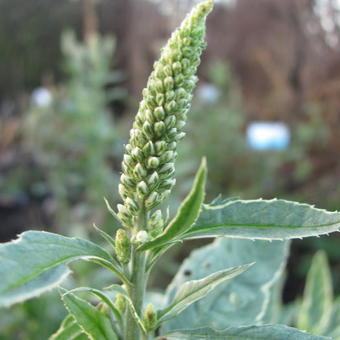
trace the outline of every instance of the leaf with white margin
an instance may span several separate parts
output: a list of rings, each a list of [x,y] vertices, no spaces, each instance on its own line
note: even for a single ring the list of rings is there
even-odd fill
[[[205,204],[198,219],[191,229],[186,232],[182,239],[194,238],[215,237],[221,236],[235,238],[277,240],[300,238],[321,235],[339,231],[340,227],[340,212],[331,212],[324,210],[315,208],[311,205],[278,199],[266,200],[237,200],[233,199],[224,201],[220,199],[209,204]]]
[[[202,327],[224,328],[230,326],[237,326],[241,324],[249,324],[260,323],[266,312],[270,296],[270,290],[272,286],[279,278],[284,268],[288,251],[288,243],[280,241],[269,242],[265,241],[255,241],[223,238],[219,238],[209,245],[193,251],[189,257],[183,263],[174,279],[168,288],[166,294],[168,303],[172,301],[178,288],[186,281],[201,278],[218,270],[222,270],[231,266],[240,265],[251,262],[255,262],[254,266],[239,276],[220,285],[206,297],[196,302],[178,316],[164,323],[162,327],[162,331]]]
[[[331,338],[309,334],[291,327],[280,325],[264,325],[262,326],[251,326],[231,327],[220,331],[209,328],[203,328],[191,330],[186,330],[176,331],[160,336],[158,340],[164,339],[171,340],[289,340],[287,339],[296,340],[331,340]]]
[[[82,329],[79,326],[71,315],[67,315],[67,316],[63,321],[58,330],[58,331],[49,337],[49,340],[88,340],[88,336],[84,334]]]
[[[321,250],[314,255],[310,269],[307,275],[306,285],[304,290],[304,294],[300,310],[298,314],[297,323],[298,328],[302,329],[314,334],[322,334],[329,324],[332,313],[333,294],[332,281],[330,270],[328,263],[326,253]]]
[[[27,231],[20,235],[18,239],[11,242],[0,244],[0,306],[7,306],[39,295],[59,285],[66,277],[70,272],[66,265],[74,260],[83,259],[90,259],[111,264],[111,257],[104,249],[89,241],[76,238],[72,238],[46,232],[38,231]]]
[[[88,336],[92,340],[116,340],[118,339],[112,328],[111,322],[109,318],[104,314],[92,305],[86,301],[78,297],[71,293],[67,292],[62,297],[65,307],[75,320],[79,326]]]
[[[199,280],[194,280],[185,282],[177,291],[172,302],[163,310],[158,313],[158,322],[160,323],[165,321],[174,317],[188,307],[193,303],[202,298],[206,296],[214,289],[223,282],[227,280],[231,279],[241,274],[248,269],[254,264],[252,263],[219,271]]]

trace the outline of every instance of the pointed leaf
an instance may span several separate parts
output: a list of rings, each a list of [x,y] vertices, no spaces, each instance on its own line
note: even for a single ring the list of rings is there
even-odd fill
[[[112,328],[110,320],[106,315],[102,313],[92,305],[86,301],[78,297],[71,293],[67,293],[61,296],[66,308],[76,321],[80,328],[88,335],[91,340],[113,340],[118,339]]]
[[[167,303],[173,301],[176,292],[186,281],[198,279],[219,270],[249,262],[256,261],[255,265],[242,274],[218,286],[207,296],[191,305],[179,315],[171,320],[165,321],[162,326],[162,331],[203,327],[216,327],[220,329],[231,326],[237,326],[243,324],[260,323],[266,314],[271,293],[271,288],[280,277],[284,268],[288,250],[288,242],[276,241],[271,242],[265,241],[255,241],[223,238],[219,238],[209,245],[193,251],[188,259],[184,261],[173,281],[169,286],[166,293]]]
[[[330,270],[325,252],[324,251],[320,251],[313,257],[311,267],[308,273],[302,304],[298,316],[298,320],[297,324],[299,329],[302,329],[314,334],[321,334],[328,327],[332,312],[332,302],[333,298],[332,289],[332,280]]]
[[[204,205],[201,213],[195,224],[186,234],[184,238],[216,237],[220,236],[251,239],[256,239],[277,240],[299,238],[326,234],[340,230],[340,213],[327,211],[305,204],[283,200],[236,200],[232,199],[220,204]]]
[[[196,301],[206,296],[216,287],[223,282],[236,276],[239,275],[248,269],[253,263],[218,271],[202,279],[185,282],[178,290],[171,304],[159,313],[159,322],[163,322],[175,316],[180,313],[189,306]]]
[[[266,325],[262,326],[250,326],[232,327],[219,331],[209,328],[203,328],[192,330],[186,330],[176,331],[160,336],[158,340],[164,339],[171,340],[284,340],[288,339],[301,340],[331,340],[330,338],[321,336],[311,335],[293,328],[281,325]]]
[[[0,245],[0,306],[7,306],[41,294],[46,291],[59,285],[69,272],[65,264],[78,259],[92,259],[109,263],[111,259],[109,254],[103,249],[92,242],[76,238],[71,238],[47,232],[32,231],[22,233],[17,240]]]
[[[74,319],[71,315],[68,315],[64,320],[61,325],[58,331],[52,335],[49,339],[50,340],[88,340],[88,338],[83,332]]]
[[[145,250],[161,246],[178,238],[186,232],[195,222],[198,217],[204,200],[205,192],[205,186],[207,170],[206,164],[206,160],[207,159],[203,158],[200,166],[195,177],[192,189],[179,208],[177,213],[173,220],[169,224],[166,228],[163,233],[151,241],[146,243],[140,247],[140,250]]]
[[[117,321],[121,322],[122,320],[120,313],[116,308],[113,303],[112,299],[107,292],[93,288],[87,287],[79,287],[69,291],[69,293],[84,292],[88,292],[94,295],[107,305],[111,310],[114,314],[117,320]]]

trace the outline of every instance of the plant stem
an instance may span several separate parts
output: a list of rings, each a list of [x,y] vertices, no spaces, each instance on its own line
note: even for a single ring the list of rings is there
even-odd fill
[[[146,266],[146,257],[145,252],[138,252],[134,246],[132,252],[132,257],[131,270],[132,268],[131,283],[127,289],[128,293],[137,313],[142,320],[142,312],[147,279]],[[124,340],[138,340],[142,339],[141,331],[135,320],[128,309],[127,313],[124,334]],[[147,216],[144,211],[139,215],[140,229],[138,230],[142,230],[146,226]]]

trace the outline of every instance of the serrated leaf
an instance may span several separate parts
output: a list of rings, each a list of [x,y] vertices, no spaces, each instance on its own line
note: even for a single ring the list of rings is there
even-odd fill
[[[168,304],[172,301],[179,287],[186,281],[200,278],[222,269],[255,261],[255,265],[241,275],[223,283],[212,291],[209,295],[191,305],[178,316],[163,323],[162,330],[166,331],[178,329],[196,328],[206,326],[220,329],[231,326],[236,326],[243,324],[261,323],[268,307],[271,288],[279,278],[284,268],[288,250],[288,243],[280,241],[255,241],[224,238],[219,238],[209,245],[193,251],[183,263],[174,279],[168,288],[166,294]]]
[[[71,238],[51,233],[38,231],[30,231],[22,233],[17,240],[0,245],[0,260],[1,264],[0,269],[0,306],[7,306],[39,295],[44,292],[57,286],[67,275],[69,271],[65,264],[78,259],[91,259],[109,262],[111,257],[105,250],[92,242],[76,238]]]
[[[330,270],[325,252],[319,250],[313,258],[311,266],[307,276],[306,287],[305,285],[304,295],[300,310],[298,314],[298,320],[297,325],[299,329],[302,329],[314,334],[321,334],[327,327],[331,317],[333,296],[332,281]]]
[[[71,315],[68,315],[64,320],[61,325],[58,331],[52,335],[49,339],[50,340],[88,340],[87,334],[86,336]]]
[[[106,315],[102,313],[92,305],[86,301],[78,297],[71,293],[67,293],[61,296],[66,308],[76,321],[79,326],[88,336],[92,340],[113,340],[118,339],[112,328],[110,320]]]
[[[275,199],[271,200],[235,200],[233,199],[218,205],[214,201],[212,205],[204,205],[201,213],[198,219],[194,225],[186,234],[184,238],[192,238],[215,237],[221,236],[228,237],[252,239],[277,240],[300,238],[326,234],[340,230],[340,213],[315,208],[307,204]]]
[[[312,335],[290,327],[282,325],[266,325],[262,326],[245,326],[228,328],[220,331],[209,328],[203,328],[192,330],[186,330],[176,331],[160,336],[158,340],[164,339],[171,340],[284,340],[288,339],[301,340],[331,340],[330,338],[321,336]]]
[[[144,244],[140,247],[140,250],[147,250],[155,247],[159,247],[178,238],[186,232],[195,222],[199,215],[204,200],[205,192],[205,186],[207,171],[206,160],[204,157],[196,174],[194,182],[191,190],[180,206],[176,215],[166,228],[163,233],[154,239]]]
[[[172,318],[187,308],[193,303],[202,298],[206,296],[216,287],[220,284],[225,281],[241,274],[254,264],[247,264],[244,265],[223,270],[216,272],[202,279],[198,280],[194,280],[185,282],[177,291],[172,302],[163,310],[159,312],[159,322],[164,322],[164,321]]]

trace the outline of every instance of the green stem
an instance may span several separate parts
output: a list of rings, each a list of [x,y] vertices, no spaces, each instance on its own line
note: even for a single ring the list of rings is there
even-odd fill
[[[132,257],[131,268],[132,272],[131,279],[131,284],[127,288],[128,293],[138,315],[142,320],[142,312],[147,279],[146,266],[146,257],[145,252],[138,252],[134,246],[132,253]],[[135,320],[129,311],[127,311],[126,321],[125,325],[124,334],[124,340],[141,340],[145,336],[141,334],[141,331]],[[147,216],[144,211],[139,215],[140,226],[139,230],[143,230],[146,225],[147,220]]]

